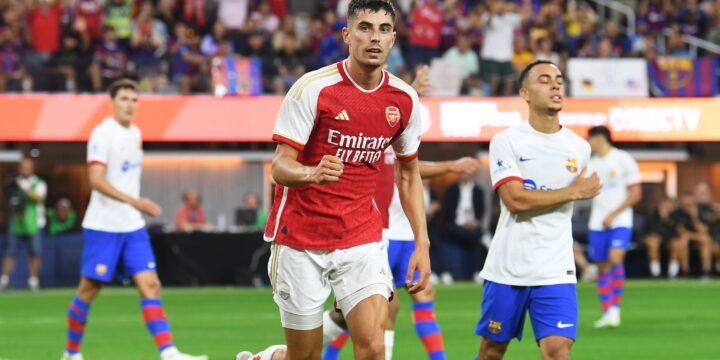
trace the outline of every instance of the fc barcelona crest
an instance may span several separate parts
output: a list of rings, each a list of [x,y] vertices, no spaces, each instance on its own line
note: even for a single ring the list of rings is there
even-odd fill
[[[388,124],[392,129],[394,127],[399,123],[400,119],[400,112],[398,108],[394,106],[389,106],[387,107],[386,108],[386,117]]]

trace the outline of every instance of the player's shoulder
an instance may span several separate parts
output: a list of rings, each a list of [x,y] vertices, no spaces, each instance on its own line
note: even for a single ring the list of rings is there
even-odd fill
[[[528,123],[522,123],[517,125],[511,126],[505,129],[500,131],[494,135],[491,139],[491,143],[496,142],[516,140],[516,139],[530,135],[532,132],[529,127]]]
[[[578,147],[584,151],[590,153],[591,149],[590,145],[587,140],[579,135],[574,131],[566,127],[563,127],[562,130],[566,139],[570,144],[570,145],[574,147]]]
[[[98,124],[94,127],[91,133],[91,137],[106,135],[110,136],[112,133],[114,128],[110,118],[105,118]]]
[[[319,93],[324,88],[333,85],[342,81],[342,77],[337,62],[324,67],[307,73],[300,77],[291,88],[286,96],[297,101],[301,99],[302,95],[309,91],[315,93]]]
[[[389,77],[388,82],[388,86],[399,90],[407,95],[414,100],[419,100],[419,97],[415,89],[409,84],[403,80],[396,76],[386,71],[387,76]]]

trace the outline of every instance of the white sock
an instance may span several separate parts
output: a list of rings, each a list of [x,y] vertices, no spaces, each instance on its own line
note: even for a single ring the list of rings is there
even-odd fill
[[[660,275],[661,273],[660,261],[651,261],[650,264],[650,272],[653,277],[656,277]]]
[[[260,360],[272,360],[272,357],[277,350],[283,349],[287,349],[286,345],[274,345],[269,347],[258,355],[261,355]]]
[[[5,286],[9,284],[9,276],[7,275],[3,275],[1,276],[0,277],[0,285]]]
[[[339,337],[345,330],[333,321],[330,315],[330,311],[325,311],[323,314],[323,346],[333,341]]]
[[[680,267],[679,266],[679,262],[677,261],[672,261],[669,263],[668,274],[670,278],[674,278],[678,275]]]
[[[385,360],[391,360],[393,351],[394,343],[394,334],[395,334],[394,330],[385,330]]]

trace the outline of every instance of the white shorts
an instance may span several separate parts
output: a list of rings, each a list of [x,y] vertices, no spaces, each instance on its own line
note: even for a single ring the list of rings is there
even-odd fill
[[[380,295],[388,299],[392,291],[392,278],[388,263],[387,247],[380,241],[345,249],[329,251],[299,250],[275,243],[272,244],[270,260],[268,264],[268,272],[273,289],[273,298],[280,308],[283,327],[298,330],[311,330],[321,326],[324,307],[330,292],[334,293],[339,309],[346,315],[361,301],[373,295]]]

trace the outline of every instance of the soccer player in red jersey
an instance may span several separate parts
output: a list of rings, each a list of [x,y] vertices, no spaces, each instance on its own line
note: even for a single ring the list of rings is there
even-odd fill
[[[240,353],[238,359],[320,359],[322,348],[322,322],[323,306],[331,291],[350,328],[356,359],[384,359],[384,324],[388,315],[388,302],[392,289],[392,280],[387,258],[387,250],[381,239],[382,220],[374,199],[378,171],[385,149],[392,145],[399,163],[398,191],[415,236],[415,247],[406,277],[408,290],[413,294],[425,288],[430,273],[429,246],[423,203],[423,189],[416,158],[420,140],[420,113],[418,97],[412,87],[384,70],[383,66],[395,39],[394,24],[395,12],[391,2],[384,0],[352,0],[349,6],[347,28],[342,30],[350,55],[348,59],[304,75],[289,91],[279,112],[273,137],[278,143],[272,166],[273,177],[277,183],[276,196],[265,233],[265,240],[273,242],[269,271],[275,301],[279,307],[288,349],[271,348],[260,354]],[[413,281],[415,270],[421,275]]]

